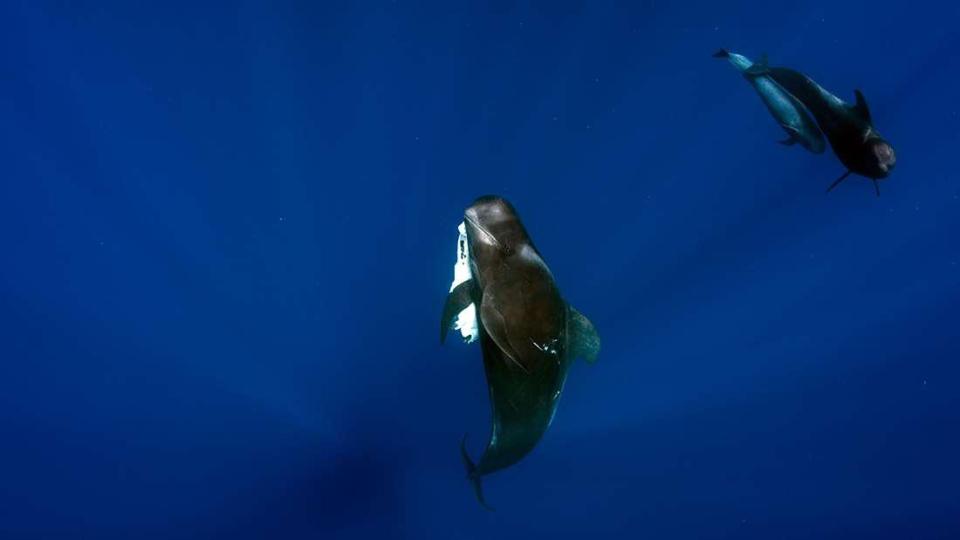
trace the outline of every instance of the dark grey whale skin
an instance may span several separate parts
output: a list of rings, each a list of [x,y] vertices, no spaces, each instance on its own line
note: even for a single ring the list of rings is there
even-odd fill
[[[765,73],[805,105],[814,117],[841,163],[851,172],[875,180],[886,178],[897,162],[893,148],[875,129],[865,99],[859,90],[855,91],[857,100],[855,105],[850,105],[826,90],[806,75],[792,69],[780,67],[766,68]]]
[[[549,269],[528,235],[516,211],[508,201],[495,195],[478,198],[465,212],[464,218],[470,250],[473,279],[462,283],[449,293],[440,322],[441,343],[456,314],[471,303],[477,306],[481,348],[490,401],[492,421],[491,433],[481,458],[474,464],[465,447],[465,437],[461,444],[461,457],[479,502],[488,510],[481,488],[481,477],[514,465],[532,451],[547,430],[554,416],[571,362],[578,357],[594,363],[599,350],[599,339],[591,323],[564,300]]]

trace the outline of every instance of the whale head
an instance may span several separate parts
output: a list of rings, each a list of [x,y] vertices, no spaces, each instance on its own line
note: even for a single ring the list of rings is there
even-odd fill
[[[516,211],[510,203],[501,197],[492,195],[478,198],[464,213],[464,221],[476,264],[481,264],[492,258],[499,258],[511,255],[519,244],[528,241],[528,236]]]
[[[866,147],[863,173],[870,178],[877,179],[882,179],[888,177],[896,163],[896,156],[893,147],[885,140],[882,137],[876,136],[869,139],[865,142]]]

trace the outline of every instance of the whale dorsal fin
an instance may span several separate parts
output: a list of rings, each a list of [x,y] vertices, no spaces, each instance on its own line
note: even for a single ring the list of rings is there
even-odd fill
[[[857,113],[864,121],[868,123],[872,123],[871,115],[865,98],[860,90],[855,90],[856,103],[854,109]]]
[[[600,339],[591,321],[571,306],[568,306],[568,329],[570,336],[571,358],[582,358],[591,364],[595,362],[600,350]]]
[[[765,75],[769,73],[768,59],[766,54],[762,54],[757,61],[744,71],[744,75],[751,77],[757,77]]]

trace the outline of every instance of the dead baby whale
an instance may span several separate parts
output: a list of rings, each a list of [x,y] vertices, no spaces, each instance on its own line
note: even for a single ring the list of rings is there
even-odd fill
[[[874,128],[870,112],[863,94],[859,90],[855,90],[856,103],[851,105],[829,92],[803,73],[783,67],[758,66],[750,71],[753,75],[769,77],[804,104],[816,120],[838,158],[847,169],[826,191],[831,190],[853,173],[872,180],[878,196],[879,192],[878,180],[886,178],[895,166],[896,160],[894,149]]]
[[[462,459],[478,500],[487,509],[481,486],[481,477],[506,468],[518,462],[533,449],[551,424],[571,362],[579,357],[593,364],[599,354],[600,342],[592,323],[564,301],[551,273],[529,236],[513,206],[503,198],[487,195],[476,200],[464,213],[453,283],[446,300],[440,324],[441,343],[450,328],[458,329],[466,342],[480,341],[492,415],[491,433],[483,454],[477,462],[472,461],[466,449],[466,436],[461,442]]]
[[[788,136],[780,143],[787,145],[798,143],[810,152],[817,154],[823,153],[826,145],[822,133],[801,102],[769,77],[764,75],[752,75],[767,63],[763,57],[756,65],[745,56],[722,49],[712,56],[726,59],[748,80],[771,114]]]

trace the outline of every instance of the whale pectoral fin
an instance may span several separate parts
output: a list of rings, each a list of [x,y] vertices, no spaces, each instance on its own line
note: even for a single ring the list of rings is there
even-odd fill
[[[792,126],[784,124],[781,124],[782,129],[787,132],[789,138],[779,141],[778,140],[779,144],[787,146],[791,146],[795,144],[800,140],[801,136],[800,131],[796,128]]]
[[[831,184],[827,190],[827,194],[828,193],[833,190],[836,186],[843,182],[851,173],[852,172],[848,170],[836,180]]]
[[[453,325],[454,320],[460,312],[474,302],[474,280],[471,279],[460,284],[449,293],[446,299],[440,323],[440,340],[442,344],[445,340],[446,334]]]
[[[782,145],[789,146],[796,144],[799,135],[799,131],[795,127],[787,125],[781,124],[782,129],[788,133],[788,138],[777,142]]]
[[[855,90],[856,102],[854,106],[854,109],[859,116],[868,124],[872,124],[871,114],[865,98],[860,90]]]
[[[570,305],[568,308],[568,330],[570,334],[571,358],[582,358],[589,363],[595,363],[597,359],[600,349],[600,339],[592,322]]]
[[[529,371],[521,362],[518,354],[509,336],[505,318],[498,308],[485,299],[480,308],[480,319],[487,334],[509,362],[525,373],[529,373]]]

